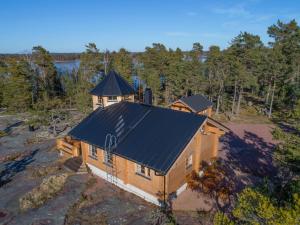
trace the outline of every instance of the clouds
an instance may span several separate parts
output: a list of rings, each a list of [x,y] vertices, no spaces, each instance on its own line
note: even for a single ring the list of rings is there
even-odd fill
[[[237,17],[241,16],[246,17],[250,16],[252,14],[247,10],[246,10],[244,5],[242,4],[237,4],[239,5],[234,5],[230,7],[219,8],[215,8],[211,11],[213,11],[213,13],[226,15],[230,17]]]

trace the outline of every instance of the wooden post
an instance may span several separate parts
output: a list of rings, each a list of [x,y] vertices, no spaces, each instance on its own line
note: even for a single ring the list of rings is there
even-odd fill
[[[124,184],[127,184],[128,182],[128,165],[127,161],[129,160],[123,159],[125,161],[124,164]]]
[[[199,172],[200,170],[201,154],[201,133],[199,130],[196,137],[196,138],[195,142],[196,141],[195,145],[196,145],[194,154],[195,156],[194,164],[193,167],[196,172]]]

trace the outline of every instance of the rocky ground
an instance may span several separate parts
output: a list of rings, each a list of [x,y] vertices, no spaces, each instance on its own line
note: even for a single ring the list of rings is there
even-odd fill
[[[42,129],[30,132],[27,125],[21,120],[13,116],[0,116],[0,130],[5,131],[5,135],[0,138],[0,224],[83,224],[149,224],[148,218],[150,213],[155,207],[139,198],[116,187],[109,184],[100,178],[96,178],[88,174],[76,174],[66,170],[62,165],[62,162],[55,147],[55,140]],[[39,186],[46,177],[64,173],[68,173],[69,176],[62,190],[57,193],[53,198],[45,200],[44,204],[36,208],[22,211],[20,207],[20,198],[33,190]]]
[[[23,120],[13,116],[6,116],[0,115],[0,131],[5,131],[5,135],[0,138],[0,224],[132,224],[149,224],[151,214],[155,211],[156,207],[133,195],[88,174],[76,174],[66,170],[63,166],[55,147],[55,138],[47,134],[47,130],[41,128],[31,133]],[[270,133],[273,127],[269,124],[240,124],[230,123],[226,125],[233,131],[222,138],[220,149],[221,158],[228,163],[228,167],[240,188],[246,185],[251,185],[263,177],[277,173],[272,161],[272,152],[275,144]],[[175,216],[179,224],[199,224],[199,220],[204,224],[211,224],[210,210],[214,207],[211,200],[207,196],[187,190],[179,197],[174,205],[176,210]],[[36,208],[25,211],[20,210],[20,198],[40,186],[45,178],[62,173],[68,173],[67,180],[62,189],[51,198],[44,200],[43,204]]]

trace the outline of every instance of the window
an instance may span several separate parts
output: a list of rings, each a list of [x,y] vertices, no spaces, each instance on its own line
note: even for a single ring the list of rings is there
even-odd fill
[[[127,101],[131,100],[130,97],[131,96],[124,96],[124,100]]]
[[[117,102],[117,96],[108,96],[108,102]]]
[[[193,159],[193,155],[192,154],[190,155],[189,156],[187,159],[186,157],[186,168],[188,168],[192,166]]]
[[[151,173],[150,172],[150,168],[145,167],[145,166],[138,164],[136,164],[136,173],[143,176],[148,177],[150,177]]]
[[[104,163],[106,163],[110,165],[112,165],[113,164],[113,160],[112,153],[110,152],[104,151]]]
[[[89,146],[89,156],[93,158],[97,159],[97,150],[96,146],[90,145]]]
[[[100,96],[98,96],[98,104],[102,104],[103,102],[102,97]]]

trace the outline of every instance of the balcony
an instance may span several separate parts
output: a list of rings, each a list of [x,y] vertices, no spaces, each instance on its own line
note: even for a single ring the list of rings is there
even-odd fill
[[[69,138],[65,137],[66,138],[57,139],[57,149],[60,150],[62,155],[69,157],[79,156],[80,154],[80,143],[79,141],[75,141]]]

